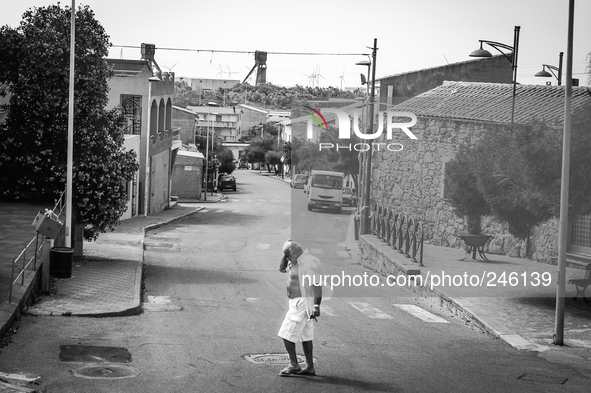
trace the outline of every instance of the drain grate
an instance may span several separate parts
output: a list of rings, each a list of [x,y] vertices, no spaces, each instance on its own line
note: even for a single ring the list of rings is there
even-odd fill
[[[290,364],[290,360],[288,354],[248,354],[243,356],[246,360],[256,364],[282,365],[286,365]],[[298,363],[302,363],[305,362],[305,358],[301,355],[297,355]]]
[[[517,378],[520,379],[529,381],[546,383],[553,384],[564,384],[568,379],[568,378],[549,376],[533,374],[529,374],[525,373]]]
[[[129,367],[125,366],[117,365],[102,365],[98,366],[87,366],[72,370],[74,376],[83,378],[94,379],[118,379],[129,378],[137,376],[137,372],[133,369]]]

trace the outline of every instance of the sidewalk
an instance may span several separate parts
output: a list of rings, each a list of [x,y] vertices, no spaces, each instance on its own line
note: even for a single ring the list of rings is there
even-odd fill
[[[96,242],[84,242],[84,258],[75,258],[72,271],[72,277],[68,279],[54,279],[53,295],[42,294],[37,303],[30,306],[26,312],[35,315],[113,316],[136,314],[141,311],[141,283],[143,256],[143,247],[145,232],[181,219],[202,209],[205,204],[218,202],[226,197],[222,194],[208,196],[208,201],[194,204],[176,205],[171,208],[149,216],[137,216],[122,222],[113,232],[101,234]],[[0,312],[0,331],[6,331],[15,317],[26,302],[34,283],[41,273],[41,262],[39,258],[36,271],[29,271],[24,286],[19,283],[13,286],[13,295],[12,302],[8,301],[12,261],[22,250],[31,239],[35,239],[36,233],[31,225],[36,214],[48,206],[20,203],[0,203],[0,215],[5,218],[0,224]]]

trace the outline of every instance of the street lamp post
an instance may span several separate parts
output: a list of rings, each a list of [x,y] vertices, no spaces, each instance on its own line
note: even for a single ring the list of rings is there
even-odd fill
[[[364,180],[365,178],[364,191],[365,192],[363,206],[361,212],[361,234],[366,234],[370,233],[370,201],[371,179],[372,144],[370,143],[367,151],[365,173]],[[373,131],[374,104],[375,86],[376,60],[377,54],[377,38],[374,38],[374,44],[372,50],[372,70],[370,102],[367,126],[367,133],[372,135]]]
[[[207,190],[209,174],[208,162],[209,140],[209,122],[207,126],[206,141],[206,148],[205,175],[205,182],[204,197],[204,201],[206,201]],[[217,106],[219,105],[215,102],[209,102],[207,103],[208,109],[208,116],[211,116],[211,106]],[[212,137],[212,148],[213,146],[213,135]],[[212,128],[213,126],[213,120],[212,122]],[[212,188],[213,186],[213,181],[212,183]]]
[[[563,52],[560,52],[559,57],[559,67],[557,67],[550,65],[546,64],[542,64],[543,68],[542,71],[540,71],[533,76],[537,77],[550,77],[554,76],[557,80],[558,81],[558,85],[560,86],[562,81],[562,74]],[[546,68],[550,69],[551,73],[549,73],[546,69]],[[557,73],[553,72],[556,71]]]
[[[215,174],[215,164],[217,156],[213,156],[214,158],[212,161],[212,195],[211,193],[212,196],[215,189],[217,195],[217,180]],[[219,114],[216,112],[211,113],[212,116],[211,119],[212,139],[211,146],[212,156],[213,154],[214,142],[215,136],[214,117]]]
[[[553,339],[554,345],[563,345],[565,300],[566,251],[568,242],[568,215],[569,193],[570,159],[572,84],[573,50],[574,0],[569,0],[568,32],[567,45],[566,78],[563,139],[560,199],[559,231],[558,238],[558,279],[556,297],[555,324],[555,331]]]
[[[367,82],[370,80],[371,68],[371,64],[372,64],[370,60],[363,60],[354,64],[362,66],[367,66],[367,77],[363,74],[361,74],[361,81],[362,85],[366,85],[366,96],[363,100],[362,113],[361,124],[362,122],[362,129],[366,129],[366,125],[365,100],[369,98],[370,90],[369,92],[370,84]],[[357,190],[357,200],[363,202],[364,200],[364,187],[362,186],[362,182],[364,185],[364,166],[365,156],[366,152],[360,151],[358,155],[359,167],[358,177],[359,181],[359,186]],[[356,205],[359,213],[363,207],[361,202]],[[360,225],[360,230],[362,227]]]
[[[71,11],[71,26],[70,49],[69,91],[68,116],[67,148],[66,191],[65,247],[73,247],[71,239],[72,232],[71,228],[72,224],[72,210],[73,178],[73,131],[74,121],[74,78],[75,56],[75,0],[72,0]]]
[[[483,40],[479,40],[480,44],[480,48],[470,53],[469,57],[492,57],[492,54],[488,51],[482,48],[483,44],[485,43],[491,46],[502,54],[512,63],[512,74],[513,84],[512,101],[511,126],[513,129],[515,106],[516,87],[518,54],[519,40],[520,26],[515,26],[514,33],[514,43],[512,47],[508,45],[493,41]],[[512,52],[510,55],[498,49],[501,48]]]

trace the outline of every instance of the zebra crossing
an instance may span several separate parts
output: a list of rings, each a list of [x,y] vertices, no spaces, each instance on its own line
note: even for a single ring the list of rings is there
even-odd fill
[[[418,306],[409,304],[391,304],[394,308],[402,311],[427,323],[450,323],[449,321],[430,312]],[[368,303],[355,301],[350,301],[346,303],[355,310],[356,310],[364,316],[373,319],[391,320],[395,318],[390,314],[379,309]],[[334,309],[322,303],[321,310],[323,316],[338,317],[339,315]]]

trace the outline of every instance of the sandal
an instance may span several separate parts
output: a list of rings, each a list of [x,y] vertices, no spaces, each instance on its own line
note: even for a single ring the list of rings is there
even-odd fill
[[[279,375],[282,376],[288,376],[297,374],[302,371],[302,369],[298,367],[295,367],[291,365],[289,365],[280,371]]]
[[[303,369],[298,372],[297,371],[297,375],[310,376],[316,376],[315,370],[314,369],[310,370],[307,368],[305,369]]]

